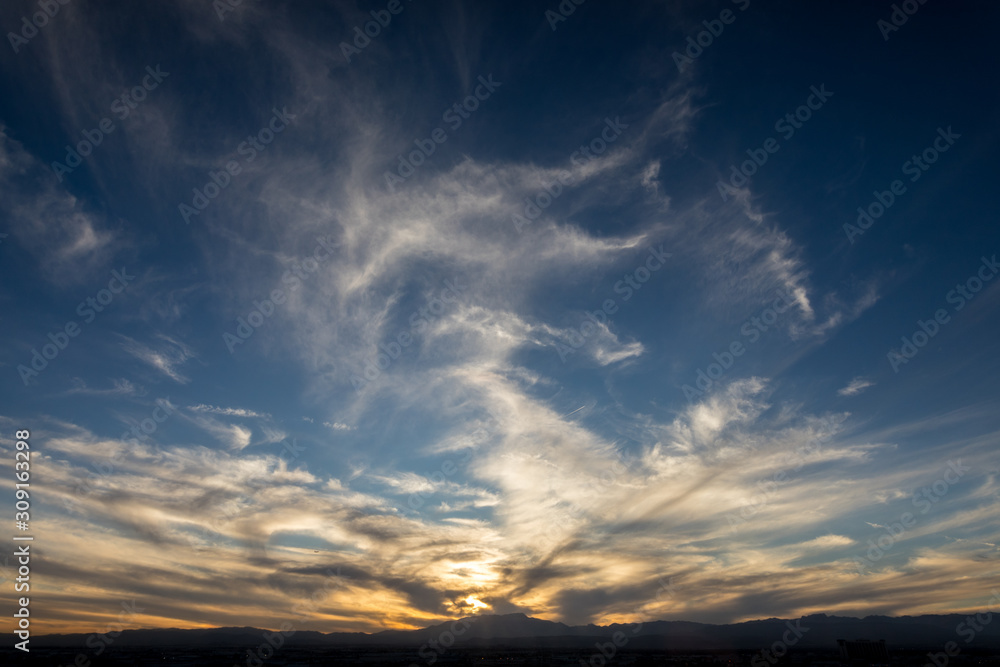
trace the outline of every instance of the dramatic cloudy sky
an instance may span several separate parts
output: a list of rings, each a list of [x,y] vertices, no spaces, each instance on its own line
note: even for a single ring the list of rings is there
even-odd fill
[[[137,626],[279,625],[328,631],[415,627],[472,612],[520,612],[570,623],[659,618],[719,622],[823,612],[847,615],[932,613],[981,608],[1000,568],[998,427],[997,124],[995,2],[927,2],[895,30],[890,2],[803,3],[754,0],[611,2],[527,2],[244,2],[228,12],[206,0],[156,3],[71,1],[36,31],[23,25],[39,6],[22,0],[3,3],[0,67],[0,301],[4,342],[0,356],[0,454],[12,479],[16,429],[31,429],[32,620],[41,631],[100,630],[134,599]],[[373,10],[390,24],[351,47]],[[14,568],[8,555],[1,598],[12,605]],[[660,579],[674,582],[673,595],[657,595]]]

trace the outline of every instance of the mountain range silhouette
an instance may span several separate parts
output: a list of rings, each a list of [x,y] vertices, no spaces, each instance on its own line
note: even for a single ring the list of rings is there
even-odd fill
[[[1000,622],[992,624],[992,615],[980,614],[978,618],[957,614],[891,617],[887,616],[847,617],[818,614],[792,619],[773,618],[721,625],[682,621],[653,621],[600,626],[591,624],[573,626],[528,616],[522,613],[499,615],[477,615],[413,630],[389,630],[373,633],[298,631],[286,636],[286,646],[420,646],[433,641],[473,646],[494,645],[561,647],[588,646],[622,632],[631,648],[707,649],[755,649],[769,646],[796,627],[798,648],[835,648],[837,639],[884,639],[890,648],[935,648],[954,641],[961,647],[1000,648]],[[257,644],[268,630],[246,627],[226,627],[206,629],[126,629],[114,640],[115,646],[180,646],[195,647],[241,646]],[[89,633],[39,635],[32,637],[32,646],[45,647],[85,646]]]

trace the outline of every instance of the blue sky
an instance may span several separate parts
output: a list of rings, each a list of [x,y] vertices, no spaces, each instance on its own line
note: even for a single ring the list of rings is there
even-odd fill
[[[31,429],[35,568],[33,611],[44,631],[90,630],[117,616],[122,600],[138,601],[141,626],[277,625],[276,617],[322,631],[413,627],[472,612],[521,612],[574,624],[653,618],[722,622],[822,612],[848,615],[937,613],[978,609],[998,571],[996,343],[1000,239],[994,218],[997,95],[985,76],[995,65],[991,3],[925,3],[890,32],[891,4],[852,2],[820,7],[759,2],[527,3],[273,3],[247,0],[234,7],[203,1],[148,5],[70,2],[32,32],[21,19],[41,10],[32,2],[10,2],[0,12],[8,43],[0,62],[0,265],[5,344],[0,357],[4,457],[13,462],[15,429]],[[304,616],[293,609],[339,570],[339,582]],[[675,578],[675,597],[656,599],[659,578]]]

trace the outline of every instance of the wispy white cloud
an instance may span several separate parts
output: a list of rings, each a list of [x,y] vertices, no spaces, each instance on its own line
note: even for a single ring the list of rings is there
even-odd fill
[[[116,245],[116,237],[101,218],[56,182],[54,176],[44,163],[26,151],[20,142],[10,138],[5,127],[0,124],[0,187],[6,192],[0,207],[10,219],[13,238],[34,257],[47,280],[62,285],[72,285],[96,278],[99,272],[107,271]]]
[[[556,411],[531,397],[514,376],[464,367],[429,388],[424,396],[476,396],[492,408],[485,438],[474,419],[461,423],[441,440],[473,452],[437,477],[399,470],[355,471],[348,480],[289,466],[275,455],[249,453],[250,431],[231,430],[209,412],[197,412],[198,424],[227,443],[227,450],[118,442],[69,424],[45,423],[48,467],[56,494],[71,497],[79,513],[45,524],[63,535],[50,561],[93,570],[97,585],[124,595],[135,589],[115,568],[117,554],[127,554],[130,565],[164,582],[145,624],[166,626],[183,607],[181,589],[199,591],[199,600],[225,596],[231,609],[234,592],[209,581],[254,580],[261,562],[273,563],[282,593],[268,597],[269,605],[289,608],[321,575],[314,549],[297,546],[303,539],[322,546],[322,565],[355,573],[349,587],[326,602],[331,613],[356,604],[357,596],[384,593],[397,600],[378,623],[418,624],[453,612],[447,591],[476,595],[496,609],[511,605],[572,622],[625,620],[639,606],[644,617],[724,619],[862,609],[861,604],[890,604],[899,613],[932,611],[921,582],[899,588],[898,568],[920,567],[921,579],[951,579],[957,598],[974,594],[977,579],[992,570],[981,554],[1000,539],[988,504],[953,513],[973,492],[981,499],[997,492],[995,477],[978,476],[953,489],[893,550],[901,556],[861,577],[851,561],[868,538],[903,510],[874,500],[873,493],[886,488],[918,488],[939,476],[945,463],[932,457],[890,475],[871,462],[885,448],[844,438],[844,415],[813,416],[788,409],[772,413],[764,380],[738,381],[665,423],[647,422],[639,449],[626,451],[583,425],[574,410]],[[662,575],[679,576],[687,592],[683,599],[653,604],[641,587]],[[213,549],[212,577],[195,580],[180,564],[191,549]],[[114,460],[112,473],[97,479],[92,493],[74,493],[88,465]],[[249,622],[265,611],[251,584],[236,594]],[[759,609],[758,580],[766,575],[781,594]],[[596,586],[609,593],[600,600],[586,603],[565,593]],[[992,451],[984,439],[968,450],[967,465],[987,460]],[[337,627],[370,629],[372,622],[347,613]],[[752,506],[757,509],[734,528],[729,518]],[[942,531],[967,541],[927,542]],[[56,601],[74,608],[83,602],[67,592]],[[235,618],[223,610],[209,615],[220,626]],[[853,520],[860,528],[831,534],[828,525],[850,526]],[[100,529],[101,542],[85,538]],[[421,498],[414,512],[406,501]],[[907,497],[889,501],[910,506]]]
[[[351,426],[347,424],[340,422],[328,422],[324,421],[323,425],[335,431],[345,431],[356,430],[357,426]]]
[[[850,381],[848,385],[838,390],[837,394],[844,396],[853,396],[859,394],[869,387],[874,386],[875,383],[862,377],[856,377]]]
[[[202,418],[194,418],[194,423],[213,436],[219,441],[226,445],[228,449],[239,451],[250,445],[253,433],[251,429],[242,425],[225,423],[214,419]]]
[[[228,416],[262,418],[270,419],[271,415],[267,413],[262,413],[243,408],[227,408],[204,404],[200,404],[189,407],[189,409],[196,412]]]
[[[190,382],[189,378],[179,372],[178,368],[182,366],[186,361],[195,357],[193,351],[184,343],[163,334],[158,334],[157,337],[160,343],[156,349],[141,343],[127,336],[121,336],[124,340],[121,347],[131,355],[147,364],[176,382],[183,384]]]
[[[82,378],[74,378],[72,382],[72,387],[66,391],[67,394],[74,394],[94,396],[142,396],[147,393],[145,389],[136,385],[127,378],[120,378],[112,379],[112,387],[105,389],[101,389],[90,387]]]

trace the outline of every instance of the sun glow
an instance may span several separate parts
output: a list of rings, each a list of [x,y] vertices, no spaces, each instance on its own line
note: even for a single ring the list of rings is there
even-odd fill
[[[489,608],[489,605],[481,601],[475,597],[470,595],[464,601],[464,602],[475,609],[476,611],[480,609]]]

